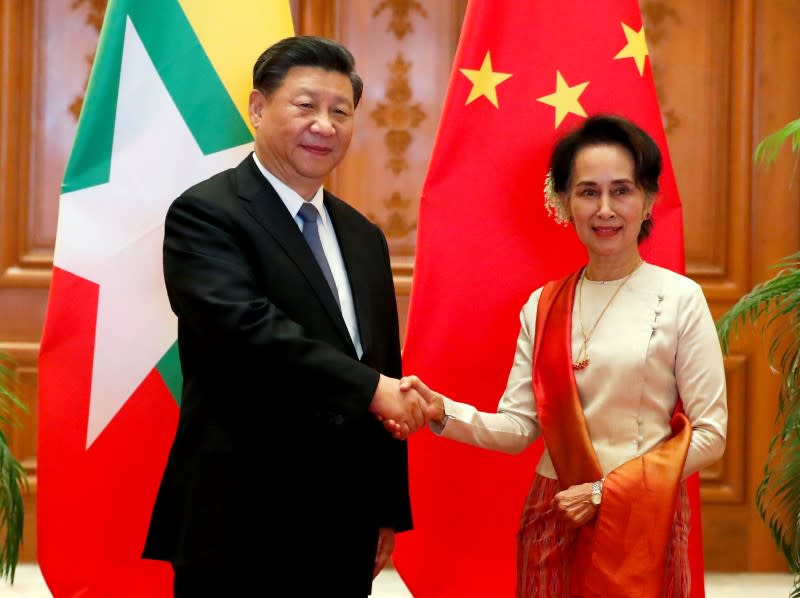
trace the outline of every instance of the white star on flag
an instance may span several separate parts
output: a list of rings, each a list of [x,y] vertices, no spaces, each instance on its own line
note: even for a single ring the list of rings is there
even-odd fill
[[[164,218],[171,201],[191,185],[239,162],[253,148],[250,143],[207,155],[203,154],[165,87],[132,23],[128,18],[125,33],[109,182],[63,194],[60,201],[58,225],[59,234],[54,259],[55,266],[98,284],[99,294],[86,448],[93,443],[177,338],[176,319],[170,309],[163,280],[162,253]]]

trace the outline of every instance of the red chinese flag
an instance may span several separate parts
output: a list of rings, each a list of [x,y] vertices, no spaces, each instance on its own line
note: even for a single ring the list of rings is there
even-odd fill
[[[404,372],[417,374],[436,391],[493,412],[506,384],[519,330],[519,311],[531,292],[550,279],[563,276],[585,263],[586,253],[572,229],[551,221],[543,205],[543,188],[551,149],[556,139],[594,113],[609,112],[629,118],[649,132],[661,147],[664,159],[660,198],[655,205],[653,234],[640,248],[646,261],[683,273],[684,258],[681,208],[661,119],[637,0],[550,2],[510,0],[471,0],[467,11],[433,154],[422,193],[415,269],[404,355]],[[519,517],[542,447],[539,441],[522,455],[510,456],[440,439],[425,430],[410,438],[411,495],[416,530],[399,535],[394,559],[397,569],[415,598],[514,596],[516,535]],[[693,598],[704,596],[697,475],[689,479],[693,513],[691,539]]]

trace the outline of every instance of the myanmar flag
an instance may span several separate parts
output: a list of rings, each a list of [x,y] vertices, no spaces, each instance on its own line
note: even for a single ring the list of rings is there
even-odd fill
[[[268,45],[293,33],[288,0],[239,0],[230,3],[205,0],[109,0],[74,144],[62,184],[51,288],[40,355],[38,478],[38,561],[51,592],[60,598],[171,596],[171,570],[167,564],[140,560],[152,506],[176,426],[181,380],[176,350],[177,326],[166,297],[161,262],[164,217],[171,200],[189,186],[239,162],[253,147],[246,109],[253,61]]]
[[[564,276],[584,264],[587,256],[572,228],[557,225],[545,211],[543,190],[550,152],[555,140],[597,112],[610,112],[629,118],[648,131],[660,146],[664,159],[660,196],[653,211],[654,233],[640,248],[646,261],[683,273],[684,267],[682,212],[662,124],[640,12],[636,0],[470,0],[467,10],[420,204],[416,258],[403,360],[405,373],[416,374],[438,392],[493,413],[511,369],[520,324],[519,311],[531,293],[547,281]],[[416,598],[502,598],[514,596],[516,536],[520,515],[542,448],[540,440],[520,456],[508,456],[441,439],[424,430],[409,438],[409,452],[414,530],[398,536],[394,564]],[[693,598],[704,596],[697,475],[689,480],[693,513],[691,539]]]

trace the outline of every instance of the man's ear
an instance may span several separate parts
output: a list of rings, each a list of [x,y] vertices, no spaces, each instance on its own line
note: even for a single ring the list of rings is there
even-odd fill
[[[262,93],[258,90],[255,89],[250,92],[249,101],[249,116],[251,124],[255,127],[259,125],[264,107],[265,99]]]

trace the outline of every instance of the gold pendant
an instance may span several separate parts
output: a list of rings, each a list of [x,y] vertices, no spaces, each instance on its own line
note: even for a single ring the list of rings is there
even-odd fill
[[[588,358],[588,357],[572,364],[572,368],[575,370],[580,370],[584,369],[588,366],[590,362]]]

